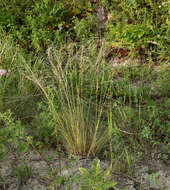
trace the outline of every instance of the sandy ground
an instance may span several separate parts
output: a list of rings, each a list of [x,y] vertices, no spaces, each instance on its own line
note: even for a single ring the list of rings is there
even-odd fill
[[[80,174],[79,170],[80,166],[85,168],[90,169],[93,159],[81,159],[77,160],[73,158],[67,159],[62,158],[59,162],[58,154],[54,151],[45,151],[41,156],[34,152],[30,152],[25,154],[18,159],[11,155],[2,162],[0,164],[0,176],[1,181],[4,180],[4,184],[0,183],[0,190],[54,190],[58,189],[63,190],[79,190],[80,188],[74,183],[69,184],[69,180],[66,182],[65,180],[65,186],[54,185],[54,180],[55,176],[65,176],[68,180]],[[168,160],[163,163],[153,159],[145,161],[136,164],[134,168],[133,177],[127,174],[120,174],[113,171],[111,179],[117,182],[116,186],[109,190],[170,190],[170,163]],[[31,167],[32,171],[30,176],[26,176],[25,172],[21,180],[16,173],[18,167],[24,168],[23,162]],[[108,161],[101,161],[101,167],[103,170],[109,166]],[[49,168],[52,167],[54,170],[54,174],[50,176]],[[44,160],[47,155],[50,161]]]

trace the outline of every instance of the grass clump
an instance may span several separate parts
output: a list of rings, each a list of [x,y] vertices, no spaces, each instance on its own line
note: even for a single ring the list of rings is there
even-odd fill
[[[60,53],[56,50],[49,50],[48,55],[50,69],[52,69],[52,81],[51,78],[50,73],[47,73],[48,80],[37,78],[37,74],[33,72],[29,67],[27,72],[30,72],[29,79],[33,80],[34,83],[41,88],[41,89],[48,101],[49,109],[53,118],[55,122],[55,133],[62,143],[65,149],[70,153],[75,155],[88,156],[95,156],[99,152],[100,152],[108,140],[107,138],[108,132],[107,127],[108,126],[104,127],[101,118],[104,114],[105,104],[104,97],[100,96],[101,92],[99,91],[106,91],[107,88],[99,89],[99,84],[103,83],[104,81],[102,74],[97,74],[97,70],[102,66],[97,61],[100,57],[96,58],[96,63],[91,63],[85,56],[85,49],[83,45],[76,53],[75,55],[71,55],[72,51],[66,58]],[[95,65],[96,70],[93,70],[93,64]],[[93,76],[92,81],[88,80]],[[73,45],[71,48],[75,48]],[[100,54],[97,56],[101,56]]]

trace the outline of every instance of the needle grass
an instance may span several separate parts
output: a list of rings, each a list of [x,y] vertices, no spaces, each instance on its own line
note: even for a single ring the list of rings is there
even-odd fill
[[[101,93],[105,94],[107,88],[99,89],[99,83],[102,83],[104,80],[104,76],[100,70],[102,62],[102,49],[99,50],[99,52],[94,61],[94,63],[90,62],[90,58],[85,56],[85,47],[79,47],[78,50],[74,51],[73,52],[74,46],[66,49],[68,54],[66,57],[60,52],[50,47],[47,52],[49,64],[52,74],[50,72],[50,76],[43,78],[37,77],[36,73],[32,71],[30,67],[27,66],[27,69],[31,75],[29,78],[34,81],[35,84],[40,87],[47,100],[49,105],[49,109],[56,123],[55,134],[64,147],[68,152],[74,155],[85,156],[94,156],[101,151],[103,147],[108,141],[108,129],[104,125],[104,123],[101,119],[104,114],[105,101],[103,96],[101,96]],[[47,85],[45,78],[50,77],[51,83]]]

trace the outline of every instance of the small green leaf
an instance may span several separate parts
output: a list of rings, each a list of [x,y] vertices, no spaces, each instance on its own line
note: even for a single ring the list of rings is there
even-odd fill
[[[79,171],[84,175],[88,175],[89,173],[87,169],[83,168],[79,168]]]

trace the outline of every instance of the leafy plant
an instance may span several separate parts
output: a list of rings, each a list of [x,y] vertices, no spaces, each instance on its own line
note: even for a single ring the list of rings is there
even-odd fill
[[[25,138],[25,130],[23,126],[20,121],[14,121],[14,119],[12,116],[11,110],[7,112],[3,113],[0,112],[0,125],[1,123],[0,130],[0,148],[1,146],[0,153],[2,155],[7,156],[8,152],[10,152],[17,151],[15,152],[21,154],[24,152],[28,149],[28,145],[25,141],[25,143],[21,143],[20,138]]]
[[[85,18],[83,18],[80,20],[77,18],[74,19],[74,25],[75,23],[74,30],[76,33],[77,38],[80,39],[82,40],[80,41],[86,40],[90,37],[91,39],[91,37],[95,37],[95,28],[97,28],[97,26],[95,26],[94,20],[94,16],[92,15],[90,15]]]
[[[138,1],[124,0],[120,2],[116,0],[114,0],[112,4],[108,7],[110,14],[107,26],[107,31],[105,34],[108,39],[115,42],[118,42],[125,47],[128,47],[132,52],[137,50],[138,54],[146,54],[151,57],[155,59],[155,55],[159,56],[159,59],[167,58],[168,36],[169,27],[168,20],[168,10],[167,6],[168,2],[166,0],[163,4],[162,1]],[[114,7],[118,7],[115,10]]]
[[[103,172],[100,166],[100,161],[99,159],[95,159],[92,164],[90,171],[84,168],[79,168],[81,174],[80,177],[82,181],[79,184],[81,190],[106,190],[110,188],[115,188],[113,187],[117,184],[115,183],[117,182],[109,181],[108,176],[109,178],[111,168],[109,168]]]
[[[42,102],[38,102],[37,110],[36,114],[31,123],[29,130],[31,134],[33,130],[35,132],[31,135],[33,136],[35,140],[35,144],[38,146],[42,146],[47,145],[45,146],[50,146],[56,143],[56,139],[54,136],[55,122],[51,119],[53,115],[49,114],[49,110],[48,105]]]
[[[68,38],[74,38],[75,33],[73,32],[74,24],[74,20],[78,20],[78,17],[83,19],[79,24],[89,32],[89,28],[93,28],[89,26],[90,22],[92,26],[92,18],[89,13],[92,12],[91,3],[86,1],[65,1],[67,0],[61,1],[46,1],[42,0],[38,1],[26,1],[22,2],[18,1],[13,1],[9,4],[5,3],[0,3],[0,9],[1,13],[0,20],[1,28],[8,34],[13,37],[13,38],[20,46],[28,51],[32,51],[37,53],[40,52],[45,51],[48,46],[55,42],[55,43],[60,44]],[[79,35],[81,33],[75,32]],[[84,32],[86,31],[83,31],[82,36]],[[84,18],[89,17],[86,19]]]

